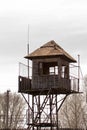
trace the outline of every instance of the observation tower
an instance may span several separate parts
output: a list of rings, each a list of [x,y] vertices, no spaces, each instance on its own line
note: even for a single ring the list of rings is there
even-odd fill
[[[54,130],[58,130],[60,124],[59,123],[58,112],[60,109],[67,96],[71,94],[78,93],[79,93],[79,78],[78,74],[76,74],[78,76],[73,76],[70,74],[74,71],[70,70],[74,68],[77,61],[71,56],[61,47],[54,41],[52,40],[43,45],[30,54],[24,57],[28,60],[28,64],[31,60],[32,63],[30,68],[30,66],[26,66],[20,63],[19,80],[19,85],[18,92],[22,94],[26,101],[28,105],[28,114],[27,123],[29,130],[49,130],[47,129]],[[26,68],[26,74],[21,73],[23,66]],[[78,73],[79,68],[78,70],[79,65],[76,66],[77,69],[77,73]],[[28,101],[26,98],[26,93],[28,96]],[[62,95],[62,97],[60,100],[60,95]],[[73,72],[76,73],[76,71]]]

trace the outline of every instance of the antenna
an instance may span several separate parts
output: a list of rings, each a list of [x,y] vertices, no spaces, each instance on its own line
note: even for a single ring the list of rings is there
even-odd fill
[[[27,55],[29,55],[29,23],[28,25],[28,38],[27,51]],[[30,113],[29,104],[28,106],[28,125],[29,123],[29,119]],[[28,70],[28,80],[29,78],[29,59],[27,60]],[[28,93],[28,104],[30,100],[29,95]]]
[[[28,38],[27,51],[27,55],[29,55],[29,23],[28,25]],[[28,68],[28,79],[29,77],[29,60],[27,60]]]
[[[28,25],[28,45],[29,43],[29,23]]]

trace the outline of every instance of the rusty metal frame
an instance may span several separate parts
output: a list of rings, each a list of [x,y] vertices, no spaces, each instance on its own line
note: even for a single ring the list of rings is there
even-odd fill
[[[51,92],[51,89],[50,89],[47,94],[48,95],[44,95],[44,98],[42,102],[41,100],[41,96],[43,95],[38,94],[40,95],[31,95],[32,97],[32,105],[29,104],[26,98],[22,93],[22,95],[26,101],[28,105],[30,110],[31,110],[32,114],[32,122],[28,124],[28,126],[29,130],[35,130],[36,127],[36,130],[41,130],[42,127],[50,128],[50,130],[54,130],[52,129],[56,128],[56,130],[60,129],[59,128],[59,124],[58,113],[60,109],[68,95],[69,94],[64,95],[64,97],[60,100],[58,102],[58,97],[61,96],[57,94],[53,94],[49,93]],[[49,113],[46,112],[45,109],[48,104],[49,108]],[[54,114],[53,111],[55,112],[55,123],[54,123],[52,115]],[[41,117],[43,116],[42,113],[46,114],[45,115],[45,117],[42,122]],[[35,108],[36,106],[37,110],[35,112]],[[49,101],[49,105],[48,103]]]

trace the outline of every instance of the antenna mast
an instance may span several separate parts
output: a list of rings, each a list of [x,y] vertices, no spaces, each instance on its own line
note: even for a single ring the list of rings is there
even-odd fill
[[[29,23],[28,25],[28,38],[27,51],[27,55],[29,55]],[[28,79],[29,77],[29,60],[27,60],[28,64]]]
[[[28,38],[27,51],[27,55],[29,55],[29,23],[28,25]],[[29,59],[27,60],[28,70],[28,80],[29,78]],[[29,125],[29,117],[30,113],[29,108],[29,104],[28,107],[28,125]],[[30,97],[29,99],[29,93],[28,96],[28,104],[29,102]],[[29,127],[29,126],[28,126],[28,127]]]

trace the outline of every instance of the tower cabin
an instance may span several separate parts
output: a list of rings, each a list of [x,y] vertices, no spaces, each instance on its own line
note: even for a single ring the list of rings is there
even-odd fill
[[[71,79],[70,74],[70,69],[69,65],[70,63],[74,63],[77,61],[71,56],[61,47],[54,41],[52,40],[42,46],[30,54],[24,57],[27,59],[32,61],[32,78],[26,77],[22,77],[24,76],[19,75],[19,92],[32,94],[32,95],[36,94],[34,95],[42,94],[46,94],[50,88],[51,92],[51,93],[56,94],[68,94],[78,92],[78,79],[76,78]]]

